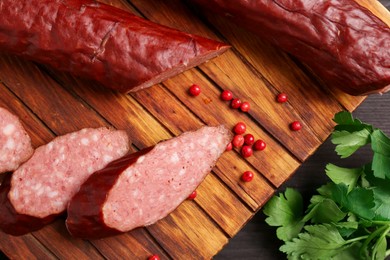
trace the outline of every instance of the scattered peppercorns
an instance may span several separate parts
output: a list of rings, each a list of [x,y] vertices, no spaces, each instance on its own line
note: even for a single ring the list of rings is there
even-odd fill
[[[149,255],[148,260],[160,260],[160,257],[156,254],[150,256]]]
[[[238,98],[234,98],[231,102],[231,107],[235,109],[237,109],[241,107],[242,101]]]
[[[265,149],[266,147],[266,143],[262,140],[257,140],[254,144],[254,149],[257,151],[261,151]]]
[[[250,103],[248,102],[243,102],[240,107],[241,111],[244,112],[248,112],[250,109]]]
[[[197,96],[201,93],[201,89],[199,85],[195,84],[193,84],[189,89],[189,93],[193,96]]]
[[[225,150],[226,151],[231,151],[233,149],[233,145],[231,141],[227,146]]]
[[[240,135],[244,134],[246,130],[246,126],[245,123],[241,122],[238,122],[234,127],[233,131],[238,135]]]
[[[232,142],[231,142],[234,147],[238,148],[242,146],[243,146],[244,142],[244,137],[241,135],[235,135],[233,138]]]
[[[290,124],[290,129],[294,131],[298,131],[301,130],[302,126],[300,122],[299,121],[295,121]]]
[[[233,93],[229,90],[224,90],[221,94],[221,99],[225,101],[229,101],[233,99]]]
[[[285,93],[279,93],[277,96],[277,102],[282,103],[283,103],[287,102],[288,98],[287,94]]]
[[[241,151],[241,155],[246,158],[252,156],[253,152],[253,151],[252,147],[248,145],[244,145],[243,147],[242,145]]]
[[[244,142],[246,145],[250,145],[254,144],[255,140],[253,135],[251,134],[246,134],[244,137]]]
[[[241,176],[241,180],[245,182],[249,182],[253,180],[254,176],[253,172],[251,171],[245,171]]]
[[[195,199],[197,195],[197,191],[196,190],[194,191],[189,195],[187,199],[190,200],[194,200]]]

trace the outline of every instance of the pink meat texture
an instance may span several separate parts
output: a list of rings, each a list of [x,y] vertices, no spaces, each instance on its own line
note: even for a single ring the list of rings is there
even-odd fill
[[[4,108],[0,108],[0,173],[8,172],[9,171],[13,171],[19,167],[19,165],[29,159],[33,153],[33,148],[31,144],[31,140],[24,128],[18,117],[13,114]]]
[[[193,132],[187,132],[175,138],[160,143],[153,147],[149,147],[134,154],[130,154],[118,160],[111,163],[105,168],[93,174],[82,186],[79,191],[72,199],[68,207],[68,217],[66,222],[68,230],[73,236],[90,239],[99,238],[131,230],[135,228],[152,224],[165,217],[183,202],[197,187],[211,170],[220,156],[225,150],[232,137],[230,131],[223,126],[216,127],[203,127]]]
[[[40,224],[44,225],[48,223],[47,219],[52,220],[51,216],[56,216],[64,212],[71,197],[78,191],[80,186],[92,173],[105,167],[108,163],[121,157],[129,152],[129,140],[127,134],[123,131],[104,128],[94,129],[88,128],[58,137],[49,143],[36,149],[32,157],[13,173],[8,187],[2,187],[0,192],[8,195],[0,194],[0,228],[4,231],[19,235],[30,231],[29,219],[35,222],[34,229],[38,229]],[[38,223],[41,218],[42,223]]]

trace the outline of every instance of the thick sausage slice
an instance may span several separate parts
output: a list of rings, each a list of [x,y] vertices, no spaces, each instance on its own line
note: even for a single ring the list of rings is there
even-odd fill
[[[94,80],[110,88],[123,92],[134,91],[151,86],[185,70],[204,62],[220,54],[229,48],[226,44],[182,32],[153,23],[114,7],[90,0],[1,0],[0,5],[0,50],[22,56],[31,60],[50,65],[57,69]]]
[[[24,128],[18,117],[13,114],[4,108],[0,108],[0,173],[9,171],[13,171],[18,168],[19,165],[29,159],[33,153],[33,148],[31,144],[31,140]]]
[[[11,234],[20,235],[37,229],[48,223],[56,216],[64,212],[70,199],[79,189],[81,184],[94,172],[102,168],[112,161],[121,157],[129,151],[129,142],[127,134],[123,131],[106,128],[97,129],[85,129],[56,138],[51,142],[36,149],[32,157],[18,168],[12,175],[9,185],[2,186],[0,210],[0,229]]]
[[[194,132],[188,132],[177,137],[160,143],[154,146],[126,156],[111,163],[103,169],[93,174],[82,186],[79,191],[72,199],[68,207],[68,216],[66,222],[69,232],[74,236],[89,239],[95,239],[128,231],[138,227],[152,224],[166,216],[171,212],[191,194],[210,171],[219,157],[223,153],[231,139],[231,134],[224,126],[217,127],[204,127]]]
[[[360,95],[372,93],[382,93],[390,90],[390,28],[368,10],[352,0],[253,0],[191,0],[210,10],[225,16],[272,43],[290,53],[309,66],[311,70],[321,78],[324,83],[332,88],[336,87],[352,95]]]

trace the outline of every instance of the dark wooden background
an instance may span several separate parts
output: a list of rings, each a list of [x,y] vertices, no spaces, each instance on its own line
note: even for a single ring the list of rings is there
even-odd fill
[[[286,259],[285,255],[278,250],[282,243],[276,238],[275,228],[269,226],[264,222],[265,216],[260,210],[252,219],[229,243],[214,259],[260,259],[265,260],[270,259]],[[327,163],[355,167],[360,166],[363,162],[367,162],[372,157],[368,149],[360,152],[350,158],[341,160],[334,152],[334,146],[328,139],[299,169],[290,180],[287,181],[278,191],[284,191],[286,187],[293,187],[299,190],[303,194],[306,203],[318,187],[327,182],[327,179],[324,170]],[[390,136],[390,93],[382,95],[371,95],[353,112],[354,116],[381,129]],[[380,0],[380,2],[390,10],[390,0]]]
[[[266,225],[264,221],[265,217],[260,210],[252,219],[230,242],[214,259],[285,259],[285,256],[277,250],[281,244],[277,239],[275,233],[275,229]],[[283,192],[286,186],[296,188],[303,193],[307,200],[319,186],[326,182],[326,177],[324,173],[324,168],[327,163],[331,162],[340,165],[340,161],[334,152],[334,148],[328,139],[317,151],[313,156],[306,161],[289,181],[282,186],[279,190]],[[381,96],[379,95],[371,95],[354,113],[355,116],[382,129],[390,136],[390,117],[387,113],[390,109],[390,93]],[[345,161],[342,165],[357,166],[360,162],[369,160],[369,153],[366,151]],[[381,2],[390,8],[390,0],[381,0]],[[0,251],[0,259],[4,258]]]

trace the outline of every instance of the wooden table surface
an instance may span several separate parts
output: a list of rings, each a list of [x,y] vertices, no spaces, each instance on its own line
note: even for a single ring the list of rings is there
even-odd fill
[[[199,16],[181,0],[100,0],[166,25],[212,38],[229,42],[234,47],[216,59],[172,78],[157,86],[128,95],[123,95],[103,89],[89,82],[10,56],[0,56],[0,104],[16,113],[26,125],[35,147],[46,143],[54,137],[86,127],[111,126],[132,132],[133,150],[138,150],[185,131],[193,130],[204,124],[224,124],[231,128],[239,121],[245,121],[249,132],[266,141],[268,149],[249,158],[242,158],[237,151],[224,153],[211,174],[198,188],[198,197],[193,201],[186,201],[166,218],[153,225],[107,239],[92,241],[84,241],[72,238],[67,234],[62,218],[38,231],[19,237],[13,237],[0,232],[0,250],[13,259],[101,259],[145,259],[152,253],[159,253],[163,259],[207,259],[213,256],[234,237],[216,259],[284,259],[277,249],[279,245],[275,238],[275,230],[264,225],[264,217],[259,212],[235,238],[237,233],[282,183],[294,173],[295,177],[281,188],[294,185],[309,194],[325,180],[321,176],[324,164],[335,157],[330,155],[333,149],[327,141],[296,173],[297,168],[325,141],[333,126],[332,116],[343,108],[354,110],[363,99],[324,88],[293,59],[284,53],[223,19],[213,15]],[[230,109],[219,97],[220,91],[228,87],[238,96],[251,101],[252,109],[248,114]],[[385,121],[385,109],[377,106],[386,105],[387,94],[381,97],[374,96],[366,101],[357,112],[367,110],[366,116],[371,120],[380,118]],[[390,15],[374,0],[355,0],[371,9],[390,23]],[[198,98],[188,98],[187,88],[192,82],[203,86],[202,96]],[[239,178],[243,171],[250,169],[256,173],[256,177],[251,183],[242,183]],[[290,94],[288,103],[284,105],[275,103],[275,95],[282,91]],[[305,125],[300,132],[291,132],[287,123],[297,119]]]
[[[270,259],[286,259],[285,254],[281,253],[278,249],[282,244],[276,237],[276,229],[267,225],[264,220],[266,216],[260,210],[252,219],[229,243],[215,258],[216,260],[239,259],[260,259],[265,260]],[[318,187],[327,182],[327,178],[324,173],[325,165],[328,163],[340,164],[341,161],[343,165],[354,167],[360,166],[360,162],[367,161],[371,158],[367,151],[363,151],[348,159],[341,160],[334,152],[334,146],[329,139],[297,170],[293,177],[277,190],[283,192],[287,186],[295,188],[301,192],[307,202]],[[353,112],[354,116],[381,129],[390,136],[390,93],[382,95],[371,95]],[[390,10],[390,0],[380,0],[380,2]]]

